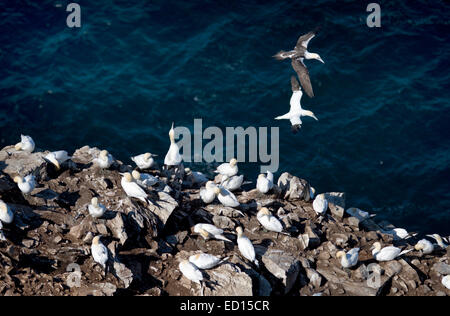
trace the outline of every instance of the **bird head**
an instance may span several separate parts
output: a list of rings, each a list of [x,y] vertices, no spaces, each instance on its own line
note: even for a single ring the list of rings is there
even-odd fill
[[[23,178],[20,176],[15,176],[13,180],[15,183],[22,183],[23,182]]]
[[[172,143],[175,142],[175,134],[174,130],[173,126],[174,128],[174,124],[173,122],[171,128],[169,132],[169,136],[170,140]]]
[[[151,157],[152,156],[151,153],[145,153],[144,156],[144,160],[149,160]]]
[[[91,204],[94,206],[98,206],[98,198],[97,197],[93,197],[91,200]]]
[[[209,234],[206,230],[202,229],[200,229],[199,232],[200,235],[206,239],[210,238],[209,237]]]
[[[216,187],[214,190],[214,192],[217,196],[218,195],[221,193],[221,188],[220,187]]]
[[[107,150],[102,150],[99,155],[100,157],[106,159],[108,155],[109,154]]]
[[[419,251],[424,249],[424,247],[423,243],[419,241],[415,246],[414,245],[415,250]]]
[[[0,200],[0,214],[4,214],[6,213],[8,208],[7,205],[7,204]]]
[[[233,158],[231,159],[229,164],[233,167],[237,164],[237,159],[235,158]]]
[[[267,215],[267,216],[271,215],[271,213],[268,208],[264,207],[262,207],[258,213],[259,216],[262,216]]]
[[[239,225],[236,229],[236,232],[239,238],[240,237],[243,235],[243,228],[240,226]]]
[[[127,172],[123,174],[123,178],[124,178],[126,182],[132,182],[133,180],[132,175],[128,172]]]
[[[22,147],[22,143],[20,142],[15,145],[15,150],[19,151],[19,149],[20,151]]]
[[[320,56],[319,54],[315,53],[310,53],[311,58],[314,59],[315,59],[323,63],[324,63],[324,62]]]
[[[338,259],[346,255],[344,251],[338,251],[336,254],[336,258]]]
[[[134,180],[139,180],[141,179],[141,175],[140,172],[137,171],[137,170],[133,170],[135,171],[132,171],[132,176]]]
[[[438,234],[433,234],[431,235],[427,235],[427,237],[434,238],[438,243],[442,243],[443,242],[442,237]]]
[[[381,244],[380,242],[376,242],[372,245],[371,250],[373,250],[380,251],[381,249]]]
[[[92,242],[93,245],[97,245],[101,242],[100,241],[101,236],[99,235],[97,236],[95,236],[92,241]]]
[[[259,174],[258,176],[258,180],[261,179],[267,178],[266,177],[266,175],[264,174]]]

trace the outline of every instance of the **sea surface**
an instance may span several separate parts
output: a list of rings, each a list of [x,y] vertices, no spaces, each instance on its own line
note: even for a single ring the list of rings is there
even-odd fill
[[[378,1],[381,8],[381,28],[369,28],[366,24],[368,1],[338,1],[326,0],[304,1],[90,1],[22,1],[0,1],[0,147],[17,143],[21,133],[32,136],[40,149],[72,151],[82,146],[89,145],[107,149],[118,159],[131,163],[129,156],[149,151],[158,155],[161,162],[169,146],[168,133],[171,123],[193,129],[194,118],[203,118],[203,127],[280,127],[280,167],[275,176],[287,171],[310,181],[318,192],[346,191],[348,204],[375,213],[379,220],[385,219],[400,227],[425,233],[450,234],[450,6],[449,1]],[[300,133],[291,134],[289,121],[274,121],[274,117],[288,112],[291,93],[290,76],[294,73],[289,62],[276,61],[271,56],[280,50],[293,48],[299,36],[320,25],[322,30],[310,43],[309,50],[320,54],[325,62],[307,61],[316,98],[304,96],[301,105],[315,113],[319,121],[305,117]],[[81,28],[69,28],[66,24],[68,2],[77,2],[81,7]],[[250,180],[255,181],[260,168],[258,163],[241,163],[240,168]],[[205,165],[193,164],[193,169],[204,169]]]

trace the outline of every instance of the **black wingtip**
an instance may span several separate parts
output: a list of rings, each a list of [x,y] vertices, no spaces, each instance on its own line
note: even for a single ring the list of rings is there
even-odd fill
[[[297,125],[292,125],[291,130],[293,134],[297,134],[301,127],[301,125],[299,124],[295,124]]]

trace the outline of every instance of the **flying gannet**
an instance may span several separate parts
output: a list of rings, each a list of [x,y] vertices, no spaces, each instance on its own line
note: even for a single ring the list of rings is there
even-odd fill
[[[179,153],[179,148],[175,141],[175,133],[173,128],[174,124],[172,122],[172,126],[169,132],[170,143],[171,143],[168,151],[166,155],[164,160],[164,164],[167,166],[176,166],[180,165],[182,161],[182,157]]]
[[[94,261],[101,265],[106,274],[106,264],[108,260],[108,251],[106,247],[100,240],[100,236],[95,236],[92,241],[91,248],[92,258],[93,256]]]
[[[152,167],[154,163],[154,161],[153,157],[157,157],[157,155],[154,155],[150,153],[144,153],[146,154],[142,154],[132,157],[131,159],[136,165],[139,169],[143,170],[148,169]]]
[[[318,54],[308,52],[307,49],[309,41],[317,34],[318,28],[315,30],[304,35],[300,36],[294,49],[288,52],[282,51],[273,56],[278,60],[292,59],[291,65],[296,72],[305,91],[310,98],[314,97],[314,95],[312,87],[308,70],[304,63],[304,59],[315,59],[323,63],[325,63]]]
[[[403,251],[399,248],[393,246],[389,246],[384,248],[381,247],[381,243],[379,242],[375,242],[372,247],[372,254],[376,260],[380,262],[385,261],[389,261],[393,260],[398,257],[408,253],[414,249],[412,249]]]
[[[325,194],[318,194],[315,198],[313,202],[313,208],[315,212],[319,215],[321,215],[325,214],[328,208],[328,202],[325,196]]]
[[[136,170],[132,171],[132,176],[135,182],[142,187],[147,188],[152,186],[158,183],[159,181],[160,180],[156,177],[146,173],[142,174]]]
[[[121,180],[121,185],[127,196],[131,197],[136,198],[148,204],[150,204],[149,202],[147,193],[139,186],[139,184],[134,181],[132,176],[129,172],[122,174],[123,176]]]
[[[56,169],[58,170],[60,169],[60,165],[71,158],[66,151],[63,150],[59,151],[52,152],[48,154],[43,158],[55,165]]]
[[[215,172],[227,177],[226,179],[234,176],[237,175],[238,171],[237,160],[238,159],[232,158],[229,163],[224,163],[218,166]]]
[[[182,260],[179,264],[179,268],[183,275],[188,279],[193,282],[200,284],[203,279],[203,276],[201,271],[193,264],[187,260]]]
[[[88,207],[89,214],[94,218],[99,218],[103,216],[106,210],[106,207],[102,204],[98,202],[98,198],[97,197],[93,197],[91,200],[91,202]]]
[[[213,255],[204,253],[198,253],[200,254],[193,255],[189,257],[189,262],[190,262],[200,269],[211,269],[215,267],[224,261],[228,259],[228,258],[221,259]]]
[[[249,238],[247,238],[244,234],[243,236],[243,231],[242,227],[238,226],[236,229],[237,235],[237,242],[239,250],[243,257],[250,261],[250,262],[254,262],[257,267],[259,267],[259,264],[257,259],[256,258],[255,250],[253,245]]]
[[[272,214],[266,207],[264,207],[260,209],[260,210],[257,214],[257,219],[262,226],[266,229],[274,232],[281,233],[283,229],[283,227],[280,221],[274,216]]]
[[[268,193],[273,187],[274,184],[273,181],[274,180],[273,173],[269,171],[267,171],[267,175],[263,174],[259,174],[257,181],[256,187],[258,191],[264,194]]]
[[[338,251],[336,254],[336,258],[341,260],[340,261],[340,262],[343,268],[350,268],[356,266],[358,262],[360,248],[354,248],[352,249],[346,253],[344,252],[346,251]]]
[[[6,203],[1,200],[0,201],[0,221],[6,224],[11,224],[14,218],[14,214],[10,208]]]
[[[14,182],[17,183],[18,186],[20,190],[23,194],[30,194],[34,189],[36,185],[35,177],[31,174],[29,175],[28,175],[23,178],[20,176],[18,176],[14,177]]]
[[[430,254],[434,251],[434,247],[432,243],[429,241],[425,239],[423,239],[418,242],[417,243],[414,248],[419,251],[420,251],[424,254]]]
[[[93,162],[102,169],[107,169],[111,166],[114,161],[114,159],[112,155],[106,150],[102,150],[99,154],[99,156],[93,159]]]
[[[221,186],[217,187],[216,186],[215,192],[218,198],[222,205],[233,208],[239,207],[240,204],[236,197],[233,193]]]
[[[291,78],[291,84],[293,93],[290,100],[290,111],[282,116],[275,117],[276,120],[289,119],[292,125],[291,129],[294,134],[298,132],[301,127],[302,122],[301,119],[302,116],[308,116],[318,120],[314,113],[308,110],[302,109],[300,101],[303,94],[297,81],[293,75]]]
[[[213,202],[216,197],[216,190],[217,186],[211,181],[208,181],[205,186],[205,187],[200,189],[200,196],[202,200],[205,204],[209,204]]]
[[[243,175],[237,176],[239,175],[234,175],[236,176],[228,177],[224,176],[225,179],[222,179],[221,184],[224,188],[232,192],[237,190],[240,189],[240,188],[243,183],[244,176]]]
[[[433,238],[437,243],[437,244],[440,248],[445,249],[449,246],[445,243],[444,242],[443,238],[438,234],[433,234],[431,235],[427,235],[427,237]]]
[[[33,140],[30,136],[21,135],[21,142],[20,142],[15,145],[15,149],[18,151],[20,150],[25,151],[30,153],[34,151],[35,147],[35,144]]]
[[[205,240],[212,239],[222,240],[224,241],[231,242],[231,240],[230,240],[223,235],[223,230],[211,224],[207,224],[199,223],[194,226],[194,232],[201,235]]]

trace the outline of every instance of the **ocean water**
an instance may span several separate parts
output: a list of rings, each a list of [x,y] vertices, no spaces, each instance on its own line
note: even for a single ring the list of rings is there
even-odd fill
[[[167,133],[172,122],[192,129],[194,118],[203,118],[203,128],[210,126],[280,126],[280,168],[275,177],[286,171],[309,180],[318,191],[346,191],[348,205],[368,210],[398,226],[425,233],[449,234],[450,214],[450,71],[450,5],[448,1],[378,1],[381,7],[381,28],[369,28],[366,24],[368,1],[123,1],[4,1],[0,2],[0,146],[17,143],[21,133],[33,136],[39,148],[72,151],[86,144],[107,149],[117,158],[130,163],[129,156],[148,151],[164,157],[169,145]],[[322,32],[310,42],[310,51],[319,53],[326,63],[307,61],[316,98],[303,97],[302,106],[315,112],[319,122],[306,118],[300,133],[292,135],[288,121],[274,121],[274,117],[288,112],[291,93],[290,76],[294,74],[289,62],[276,61],[270,57],[279,50],[292,48],[300,35],[318,26]],[[66,26],[66,5],[70,2],[80,3],[82,27],[71,29]],[[260,165],[253,163],[240,165],[249,180],[255,181]]]

